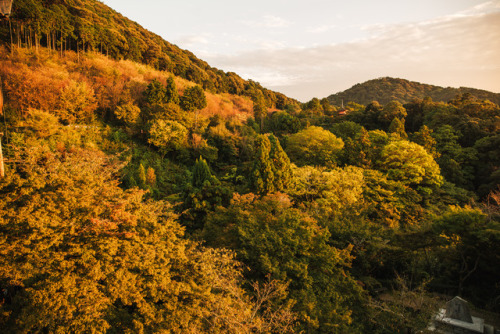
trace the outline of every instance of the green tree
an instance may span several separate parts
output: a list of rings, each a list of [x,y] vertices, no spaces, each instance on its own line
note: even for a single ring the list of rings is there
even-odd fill
[[[138,176],[139,184],[141,188],[144,188],[146,185],[146,171],[142,163],[140,165],[139,163],[138,172],[137,170]]]
[[[172,76],[169,76],[166,83],[165,91],[166,101],[164,102],[169,103],[178,104],[180,103],[180,99],[178,93],[174,79]]]
[[[10,154],[23,164],[8,169],[7,177],[0,181],[0,232],[0,283],[2,287],[2,302],[0,306],[0,325],[12,333],[35,332],[96,333],[185,332],[235,333],[272,332],[288,327],[294,319],[281,312],[284,326],[273,324],[278,314],[265,306],[253,304],[248,293],[241,288],[241,270],[230,253],[201,247],[183,238],[183,228],[177,223],[169,203],[143,200],[144,192],[138,189],[125,191],[120,188],[116,178],[122,165],[117,158],[107,156],[97,150],[75,148],[71,151],[51,151],[46,143],[35,143],[31,138],[24,147],[10,146]],[[270,307],[273,300],[258,299]],[[5,295],[9,301],[4,304]]]
[[[204,91],[200,85],[196,85],[191,87],[186,88],[183,95],[180,100],[180,105],[183,110],[188,111],[193,111],[200,110],[206,107],[207,103]]]
[[[292,173],[290,164],[290,160],[287,155],[283,150],[278,139],[273,135],[269,135],[270,147],[269,157],[272,163],[272,168],[274,176],[275,191],[284,191],[291,186],[292,179]]]
[[[114,113],[117,119],[118,119],[125,123],[126,125],[131,126],[135,125],[138,121],[140,116],[141,110],[140,108],[131,103],[127,103],[129,104],[124,104],[119,106],[115,109]]]
[[[322,98],[320,101],[321,106],[323,111],[326,113],[330,113],[334,110],[333,109],[328,99],[326,98]]]
[[[338,160],[337,156],[344,146],[344,142],[329,131],[320,127],[310,126],[310,127],[290,136],[289,135],[286,151],[291,160],[299,165],[307,165],[309,164],[327,166],[333,166],[337,164]]]
[[[187,129],[182,125],[176,121],[172,121],[159,119],[153,122],[150,128],[148,142],[158,147],[163,154],[164,157],[168,152],[180,150],[181,148],[185,147],[187,139],[188,133]]]
[[[433,156],[436,159],[440,157],[440,153],[437,152],[436,147],[437,142],[432,136],[433,130],[429,129],[426,125],[423,125],[418,132],[412,133],[411,140],[416,143],[425,148],[427,152]]]
[[[500,183],[500,134],[489,136],[481,139],[476,142],[473,149],[477,152],[477,161],[475,162],[476,168],[475,181],[479,196],[485,196],[495,189]]]
[[[392,101],[387,103],[381,111],[379,115],[379,121],[384,125],[384,129],[388,129],[387,127],[392,123],[395,118],[397,118],[400,120],[404,119],[407,115],[406,110],[400,102],[396,101]]]
[[[442,178],[439,167],[430,154],[426,152],[424,148],[416,143],[400,140],[387,144],[382,151],[380,164],[382,170],[386,172],[389,179],[395,180],[414,187],[418,186],[425,187],[434,187],[442,185]]]
[[[264,125],[264,121],[267,116],[268,112],[268,107],[267,109],[266,101],[263,94],[261,90],[255,90],[255,91],[252,96],[253,106],[253,112],[255,121],[260,123],[259,124],[260,131],[262,134]]]
[[[472,189],[472,182],[474,178],[474,171],[473,164],[475,163],[477,151],[473,148],[462,148],[458,142],[461,134],[450,125],[445,125],[440,127],[433,133],[433,136],[436,140],[436,149],[440,154],[440,156],[437,160],[441,168],[443,176],[449,181],[461,187],[468,189]]]
[[[352,260],[350,247],[343,249],[332,248],[328,243],[329,233],[325,228],[321,228],[313,218],[293,207],[289,198],[281,192],[258,198],[253,194],[235,195],[228,208],[219,207],[214,215],[210,216],[203,232],[204,237],[210,245],[227,247],[235,250],[239,259],[252,269],[246,275],[262,280],[269,274],[273,277],[290,283],[287,301],[293,304],[293,309],[298,312],[302,330],[311,333],[348,333],[356,332],[356,324],[353,324],[353,312],[360,307],[360,288],[347,270]]]
[[[336,216],[340,215],[348,208],[353,206],[362,199],[363,183],[364,185],[362,169],[350,166],[342,169],[337,167],[328,171],[325,167],[320,167],[305,166],[293,168],[294,182],[294,187],[289,190],[289,194],[293,198],[295,202],[307,208],[311,215],[322,223],[333,220]]]
[[[251,187],[257,194],[266,194],[285,190],[290,186],[292,179],[292,174],[290,165],[290,161],[287,155],[283,150],[277,138],[272,135],[259,135],[256,140],[255,145],[254,163],[252,169],[250,179]]]
[[[200,157],[195,163],[193,168],[191,184],[184,190],[183,197],[183,202],[181,208],[181,220],[191,233],[202,229],[205,224],[208,215],[215,210],[216,207],[223,205],[228,206],[231,193],[230,189],[224,187],[218,179],[210,173],[210,169],[206,161]]]
[[[304,109],[305,109],[312,112],[319,112],[323,110],[323,107],[319,99],[315,97],[316,98],[313,98],[308,102],[305,104]]]
[[[259,135],[256,140],[255,145],[255,149],[254,162],[250,178],[251,186],[254,191],[259,194],[265,194],[275,192],[275,176],[273,170],[273,164],[270,157],[271,147],[271,143],[267,135]]]
[[[402,121],[398,118],[394,118],[390,124],[388,132],[395,135],[398,138],[406,139],[408,137],[405,131],[404,122],[404,118]]]
[[[211,175],[210,169],[206,161],[201,156],[200,158],[196,160],[193,170],[193,176],[192,185],[195,187],[201,187],[206,180],[210,181],[211,177],[212,179],[212,173]]]
[[[345,142],[348,138],[355,139],[358,133],[362,130],[362,126],[360,124],[350,121],[343,121],[345,122],[336,123],[332,125],[329,129],[332,133],[338,137],[340,137]]]
[[[442,260],[442,272],[439,279],[443,283],[447,284],[452,283],[456,288],[459,295],[466,295],[480,303],[500,296],[500,290],[493,282],[498,280],[500,261],[497,250],[500,244],[500,222],[488,219],[488,216],[478,209],[469,207],[458,207],[452,206],[449,210],[436,217],[433,228],[434,235],[438,236],[437,253]]]
[[[269,118],[265,123],[265,127],[264,127],[266,131],[272,132],[278,135],[285,134],[292,134],[298,132],[301,128],[300,120],[296,117],[285,111],[279,111],[271,114]]]
[[[157,104],[162,104],[166,102],[167,98],[167,91],[165,87],[161,82],[156,79],[155,79],[149,84],[144,92],[144,97],[147,103],[152,104],[150,105]]]

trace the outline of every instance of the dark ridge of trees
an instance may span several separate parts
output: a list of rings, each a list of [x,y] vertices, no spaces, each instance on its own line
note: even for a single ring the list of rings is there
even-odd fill
[[[375,100],[383,104],[386,104],[394,100],[404,104],[409,103],[415,100],[421,100],[429,96],[433,101],[447,102],[452,100],[458,95],[470,94],[481,100],[488,100],[500,105],[500,94],[478,89],[463,87],[458,88],[446,87],[447,88],[415,82],[397,78],[384,77],[357,84],[347,90],[328,96],[328,100],[331,104],[340,105],[343,99],[344,103],[351,101],[365,105]]]

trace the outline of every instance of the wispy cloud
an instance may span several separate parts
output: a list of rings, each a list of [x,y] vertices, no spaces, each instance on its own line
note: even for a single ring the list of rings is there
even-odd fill
[[[242,21],[243,24],[251,27],[274,28],[285,28],[291,25],[291,22],[281,17],[273,15],[265,15],[259,20],[248,20]]]
[[[182,37],[176,39],[174,42],[179,45],[183,45],[181,46],[187,48],[191,47],[196,44],[208,44],[210,41],[211,36],[208,34],[200,34],[196,35],[188,35],[180,36]]]
[[[303,100],[316,96],[322,97],[350,87],[354,83],[382,76],[395,76],[434,84],[455,86],[462,85],[500,91],[500,18],[499,1],[490,1],[477,6],[466,13],[425,22],[402,25],[388,25],[372,27],[370,37],[355,42],[333,45],[324,45],[312,48],[286,48],[269,50],[265,49],[247,52],[231,56],[216,56],[209,60],[213,65],[229,70],[237,69],[236,73],[243,73],[267,86]]]
[[[338,27],[337,25],[333,24],[331,25],[323,25],[310,27],[305,30],[310,33],[317,34],[328,32]]]

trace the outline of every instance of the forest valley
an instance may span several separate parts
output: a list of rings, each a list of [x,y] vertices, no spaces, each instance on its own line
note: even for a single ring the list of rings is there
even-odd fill
[[[500,310],[500,107],[495,103],[464,93],[444,103],[429,98],[362,104],[346,101],[343,109],[324,98],[302,103],[268,90],[256,83],[187,60],[183,69],[159,54],[150,59],[128,57],[111,43],[93,46],[91,38],[69,48],[72,36],[43,33],[36,43],[35,30],[24,27],[11,47],[7,42],[0,46],[0,71],[4,100],[2,128],[5,175],[0,181],[0,333],[402,333],[423,332],[443,301],[458,294],[496,318]]]

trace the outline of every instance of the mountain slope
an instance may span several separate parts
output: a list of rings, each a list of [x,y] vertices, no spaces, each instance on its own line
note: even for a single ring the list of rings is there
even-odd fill
[[[42,46],[55,50],[61,53],[66,50],[99,52],[116,59],[126,59],[150,65],[160,70],[171,72],[175,75],[199,84],[206,90],[216,93],[228,93],[240,95],[249,95],[249,90],[260,90],[271,107],[283,108],[287,104],[296,102],[282,94],[265,89],[257,83],[246,81],[234,73],[213,68],[190,52],[179,48],[127,18],[97,0],[16,0],[13,4],[11,17],[13,45],[37,49]],[[0,39],[8,45],[12,42],[8,23],[3,23],[0,27]]]
[[[328,96],[330,103],[337,105],[341,104],[343,99],[344,103],[351,101],[366,105],[375,100],[383,104],[387,103],[394,100],[404,103],[410,102],[416,99],[422,99],[426,97],[430,97],[435,101],[442,101],[446,102],[453,99],[456,95],[469,93],[480,99],[486,99],[497,104],[500,104],[500,94],[490,92],[483,90],[461,87],[460,88],[442,87],[414,82],[402,79],[386,77],[372,80],[354,86],[344,91]]]

